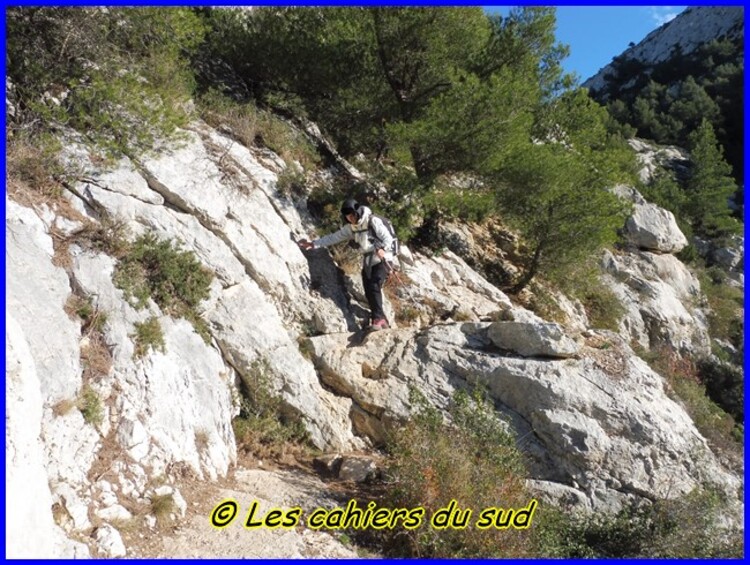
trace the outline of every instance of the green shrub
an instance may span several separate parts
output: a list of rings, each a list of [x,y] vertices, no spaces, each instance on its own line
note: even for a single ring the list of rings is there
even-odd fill
[[[625,307],[615,293],[603,283],[599,282],[581,290],[577,295],[584,307],[591,327],[605,329],[613,331],[618,331],[620,322],[625,315],[626,311]]]
[[[741,368],[727,363],[722,363],[707,359],[698,363],[699,376],[705,386],[708,396],[724,410],[731,414],[737,424],[742,424],[744,420],[744,374]]]
[[[572,298],[579,300],[584,308],[591,327],[614,331],[618,331],[620,323],[626,313],[626,309],[616,294],[601,280],[601,268],[592,256],[566,269],[551,272],[550,281]]]
[[[530,309],[542,318],[546,320],[563,323],[566,317],[564,312],[560,307],[552,292],[547,288],[541,284],[534,284],[539,281],[533,281],[531,284],[533,295],[529,305]]]
[[[710,309],[708,317],[710,335],[714,338],[727,340],[736,347],[741,347],[743,340],[743,307],[744,295],[742,290],[726,285],[725,282],[727,277],[726,273],[716,266],[705,270],[698,269],[698,276],[702,290],[706,295]]]
[[[742,535],[737,532],[725,532],[721,530],[722,517],[726,507],[726,499],[712,487],[695,490],[680,498],[631,505],[614,515],[599,514],[573,515],[565,514],[558,510],[544,509],[539,517],[535,538],[538,553],[543,556],[562,558],[685,558],[708,557],[742,557]]]
[[[277,189],[279,193],[285,196],[292,196],[299,197],[303,195],[305,190],[305,185],[306,179],[304,173],[294,165],[289,165],[278,175],[277,184]]]
[[[143,357],[151,350],[165,351],[165,346],[163,332],[160,324],[158,318],[152,316],[144,322],[134,324],[136,330],[135,339],[135,343],[134,358],[138,359]]]
[[[493,406],[480,394],[456,393],[451,411],[453,424],[446,424],[438,410],[429,406],[419,394],[413,390],[411,400],[416,409],[412,420],[402,428],[394,431],[389,442],[392,463],[389,471],[394,486],[387,496],[390,507],[416,508],[423,507],[426,512],[421,527],[410,532],[392,532],[386,546],[389,553],[401,556],[438,557],[508,557],[528,555],[529,530],[481,530],[473,527],[480,511],[489,507],[519,508],[527,506],[531,500],[524,488],[525,470],[523,460],[513,437],[498,418]],[[430,516],[437,510],[448,505],[454,499],[461,509],[473,509],[472,526],[465,529],[436,530],[431,527]]]
[[[682,218],[682,209],[687,198],[686,194],[674,177],[674,173],[661,171],[647,184],[642,184],[639,188],[641,193],[646,200],[670,211],[678,218]]]
[[[145,234],[136,240],[125,255],[118,262],[113,279],[116,286],[124,291],[126,299],[136,308],[143,308],[151,297],[166,314],[185,318],[192,323],[198,333],[208,342],[209,337],[208,328],[197,313],[196,309],[200,302],[208,297],[213,274],[202,266],[191,251],[181,251],[178,245],[169,240],[159,241],[153,234]]]
[[[427,214],[434,214],[447,219],[459,219],[471,222],[480,222],[487,218],[495,209],[495,193],[477,183],[470,183],[475,186],[458,187],[450,184],[447,180],[440,180],[424,197],[422,201]]]
[[[698,263],[701,259],[697,249],[693,244],[689,244],[678,253],[674,255],[682,262],[688,265],[694,265]],[[690,238],[686,230],[679,226],[685,235]]]
[[[103,421],[103,408],[101,400],[96,392],[88,386],[84,386],[79,395],[77,401],[77,406],[81,413],[85,422],[98,427]]]

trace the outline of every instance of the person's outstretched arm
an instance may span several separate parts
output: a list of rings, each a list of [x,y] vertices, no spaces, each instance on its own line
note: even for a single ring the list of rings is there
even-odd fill
[[[312,249],[317,249],[337,244],[348,240],[352,238],[353,233],[350,225],[345,225],[337,231],[322,237],[311,242],[306,239],[300,240],[298,243],[301,248],[305,250]]]

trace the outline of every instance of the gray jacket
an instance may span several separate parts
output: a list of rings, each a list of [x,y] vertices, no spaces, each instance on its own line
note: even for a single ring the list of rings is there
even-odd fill
[[[347,241],[353,240],[358,244],[360,252],[363,256],[363,267],[372,266],[378,264],[380,260],[375,253],[377,249],[375,243],[369,236],[369,227],[372,211],[369,207],[361,206],[361,217],[357,224],[345,224],[342,228],[335,232],[322,237],[313,241],[314,248],[321,248]],[[386,252],[385,258],[388,262],[394,260],[392,252],[393,238],[381,219],[376,216],[372,218],[372,229],[378,239],[377,247],[382,247]]]

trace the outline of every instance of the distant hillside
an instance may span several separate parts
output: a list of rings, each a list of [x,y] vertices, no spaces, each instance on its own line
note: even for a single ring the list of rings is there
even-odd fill
[[[738,184],[743,185],[743,143],[744,7],[695,7],[687,9],[676,18],[648,35],[644,40],[625,51],[583,84],[597,101],[606,103],[613,117],[631,133],[660,142],[685,146],[687,137],[705,116],[712,123]]]

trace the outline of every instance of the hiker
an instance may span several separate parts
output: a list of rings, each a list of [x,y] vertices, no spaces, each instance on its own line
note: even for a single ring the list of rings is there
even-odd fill
[[[344,224],[341,229],[311,242],[305,239],[299,240],[298,245],[304,250],[323,248],[346,241],[351,241],[350,245],[358,249],[363,254],[362,276],[365,293],[371,312],[371,323],[368,329],[375,330],[385,329],[389,327],[383,308],[382,287],[386,280],[394,260],[395,238],[385,221],[373,213],[369,207],[359,204],[355,199],[346,199],[341,206],[341,213]]]

